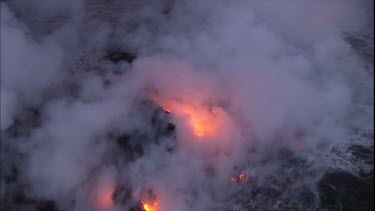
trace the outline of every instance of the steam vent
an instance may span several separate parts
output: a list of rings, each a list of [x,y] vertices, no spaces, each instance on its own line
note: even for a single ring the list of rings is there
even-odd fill
[[[370,0],[66,0],[2,0],[1,4],[1,70],[0,211],[374,211],[374,3]]]

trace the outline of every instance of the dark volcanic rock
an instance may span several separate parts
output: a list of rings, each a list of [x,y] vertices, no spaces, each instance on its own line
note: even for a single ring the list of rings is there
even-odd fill
[[[322,207],[331,210],[362,210],[360,211],[373,210],[374,208],[374,204],[373,197],[374,189],[373,184],[374,180],[373,173],[369,178],[365,179],[360,178],[354,175],[344,172],[335,172],[331,173],[327,173],[322,179],[319,184],[320,200]]]
[[[125,133],[116,138],[116,142],[122,151],[123,151],[130,161],[133,161],[138,158],[143,156],[144,152],[143,148],[140,142],[134,140],[129,134]]]
[[[42,201],[38,203],[37,208],[38,211],[57,211],[59,210],[55,202],[51,200],[45,200],[47,201]]]
[[[42,120],[41,117],[41,108],[29,107],[31,108],[23,108],[15,118],[13,125],[6,129],[5,133],[13,137],[22,137],[22,136],[26,137],[30,136],[32,130],[37,127],[40,126]]]
[[[119,50],[113,50],[108,52],[105,58],[106,59],[114,63],[117,63],[121,61],[125,61],[129,63],[132,63],[136,58],[136,54],[128,52],[126,52]]]
[[[21,185],[10,184],[10,189],[11,190],[6,193],[6,198],[2,199],[0,211],[21,211],[25,210],[42,211],[60,211],[55,201],[51,200],[47,200],[35,198],[27,195],[26,192],[26,187]]]
[[[373,147],[371,148],[367,148],[363,146],[359,145],[352,145],[348,148],[352,154],[353,155],[357,158],[363,160],[364,160],[370,163],[373,163],[373,157],[374,159],[373,152]]]

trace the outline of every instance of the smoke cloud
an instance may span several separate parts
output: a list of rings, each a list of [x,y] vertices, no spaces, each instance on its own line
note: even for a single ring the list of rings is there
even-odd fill
[[[373,55],[368,55],[373,48],[372,3],[368,1],[339,0],[233,1],[210,0],[206,1],[146,1],[29,1],[1,1],[1,202],[3,210],[92,210],[96,211],[127,210],[177,211],[200,210],[301,210],[325,209],[318,185],[325,173],[335,170],[344,171],[356,176],[373,171],[373,162],[356,158],[346,150],[354,146],[373,150]]]

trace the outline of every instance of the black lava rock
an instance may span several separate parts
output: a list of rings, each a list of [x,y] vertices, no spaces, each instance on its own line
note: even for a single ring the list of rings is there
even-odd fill
[[[114,63],[117,63],[121,61],[125,61],[129,63],[132,63],[136,58],[136,54],[128,52],[126,52],[119,50],[113,50],[108,52],[105,58],[106,59]]]
[[[133,161],[140,157],[142,157],[144,153],[142,145],[142,143],[141,143],[130,136],[129,134],[125,133],[116,138],[116,142],[121,150],[122,150],[130,161]]]
[[[369,163],[373,162],[373,157],[374,159],[373,152],[373,148],[367,148],[363,146],[359,145],[353,145],[348,148],[352,154],[354,156],[359,159],[366,161]]]
[[[373,174],[365,180],[361,178],[346,172],[334,172],[325,174],[319,183],[320,201],[322,207],[331,210],[354,210],[369,211],[374,209],[374,185],[373,187],[374,179]]]
[[[44,201],[40,201],[37,206],[38,207],[37,210],[40,211],[57,211],[59,210],[55,202],[51,200],[48,200]]]

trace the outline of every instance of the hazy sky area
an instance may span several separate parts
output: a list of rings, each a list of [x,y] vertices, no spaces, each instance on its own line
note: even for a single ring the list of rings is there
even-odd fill
[[[325,207],[320,187],[323,176],[334,171],[345,172],[355,177],[371,173],[373,182],[373,2],[366,0],[232,0],[158,0],[68,0],[64,1],[52,0],[6,0],[1,3],[1,210],[13,211],[131,211],[298,210],[341,210],[337,207]],[[358,159],[351,150],[354,146],[363,150]]]

